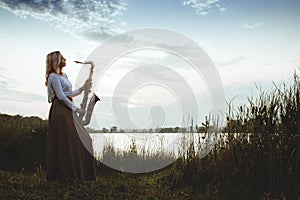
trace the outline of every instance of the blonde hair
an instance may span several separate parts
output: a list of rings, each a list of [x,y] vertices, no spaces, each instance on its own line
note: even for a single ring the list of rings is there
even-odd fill
[[[50,53],[49,53],[46,58],[46,80],[45,84],[47,87],[48,83],[48,78],[50,74],[54,72],[54,73],[61,74],[62,74],[61,69],[61,62],[63,58],[62,53],[61,55],[60,51],[55,51]]]

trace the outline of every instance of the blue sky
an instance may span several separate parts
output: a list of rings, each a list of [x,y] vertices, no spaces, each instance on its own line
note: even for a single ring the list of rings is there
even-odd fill
[[[47,101],[46,87],[44,86],[45,58],[48,53],[55,50],[60,50],[67,59],[67,66],[64,70],[75,84],[80,68],[71,60],[85,60],[98,45],[111,36],[135,29],[147,27],[155,27],[172,30],[187,36],[196,42],[204,49],[215,64],[224,86],[226,99],[230,99],[238,95],[235,103],[245,102],[247,95],[255,94],[255,88],[254,83],[258,83],[267,89],[271,88],[272,82],[289,81],[294,71],[300,65],[300,26],[298,25],[300,1],[294,0],[251,1],[207,0],[166,0],[158,1],[136,0],[125,0],[103,1],[89,0],[79,4],[77,0],[67,1],[46,1],[42,0],[22,1],[16,1],[0,0],[0,22],[1,26],[0,39],[1,44],[0,83],[0,113],[17,114],[28,116],[34,115],[47,118],[50,105]],[[115,125],[110,102],[113,88],[106,82],[100,86],[99,95],[104,99],[97,107],[95,114],[98,127],[108,127]],[[133,98],[141,107],[130,109],[131,117],[136,120],[140,127],[146,127],[149,122],[149,108],[161,100],[144,95],[139,91]],[[167,117],[165,126],[173,126],[180,125],[180,119],[173,116],[179,110],[178,105],[165,103],[164,107]],[[157,91],[162,92],[160,88],[147,88],[153,92]],[[173,96],[170,94],[164,97],[172,102]],[[116,83],[122,75],[112,77]],[[205,103],[209,103],[208,97],[203,97]],[[203,120],[204,112],[200,117],[199,121]],[[194,89],[198,86],[192,82]],[[74,88],[79,86],[74,84]]]

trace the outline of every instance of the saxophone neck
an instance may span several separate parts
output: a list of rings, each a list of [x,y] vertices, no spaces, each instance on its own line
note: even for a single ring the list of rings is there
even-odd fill
[[[89,79],[93,78],[92,77],[93,72],[95,64],[93,61],[87,61],[83,62],[79,61],[74,61],[75,63],[80,64],[90,64],[91,65]]]
[[[74,61],[75,63],[80,64],[90,64],[92,67],[95,66],[94,62],[92,61],[87,61],[83,62],[79,61]]]

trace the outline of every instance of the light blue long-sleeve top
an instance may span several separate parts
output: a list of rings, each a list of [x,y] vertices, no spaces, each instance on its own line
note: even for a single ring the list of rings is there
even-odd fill
[[[74,111],[78,108],[73,104],[73,102],[66,96],[73,97],[80,94],[80,90],[79,89],[72,91],[72,85],[67,76],[64,72],[62,76],[55,73],[51,73],[48,78],[48,84],[47,88],[48,94],[48,101],[50,104],[55,96],[60,100],[64,102],[72,111]]]

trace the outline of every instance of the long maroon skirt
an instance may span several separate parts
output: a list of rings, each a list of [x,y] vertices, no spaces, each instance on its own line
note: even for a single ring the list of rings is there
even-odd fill
[[[67,180],[71,179],[80,180],[94,180],[96,177],[96,171],[95,160],[93,153],[92,140],[85,128],[80,123],[76,116],[73,116],[72,110],[67,107],[66,105],[56,98],[54,98],[50,109],[48,123],[49,123],[48,130],[47,152],[46,175],[47,180]]]

